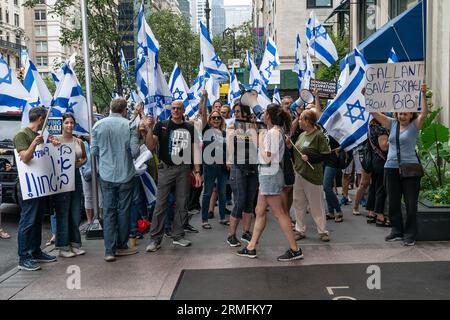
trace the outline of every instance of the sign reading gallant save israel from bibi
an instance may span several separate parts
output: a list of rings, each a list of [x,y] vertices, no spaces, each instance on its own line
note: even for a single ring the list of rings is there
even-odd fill
[[[42,144],[37,147],[32,159],[27,165],[20,160],[19,154],[15,150],[15,154],[19,177],[23,200],[26,200],[75,190],[75,152],[73,143],[61,144],[57,146],[50,144]]]
[[[365,97],[366,103],[366,110],[370,112],[415,112],[420,111],[422,102],[421,89],[424,79],[424,61],[408,62],[377,64],[371,64],[367,66],[366,79],[367,80]]]

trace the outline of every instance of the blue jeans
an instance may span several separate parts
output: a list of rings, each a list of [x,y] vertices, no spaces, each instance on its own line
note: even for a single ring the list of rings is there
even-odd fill
[[[324,175],[323,186],[325,194],[329,214],[334,214],[335,210],[337,214],[342,212],[339,201],[336,195],[333,191],[333,184],[336,174],[338,170],[337,168],[333,168],[328,166],[324,166]]]
[[[46,202],[48,197],[36,198],[23,201],[21,192],[18,192],[19,202],[21,205],[21,214],[18,229],[18,247],[19,263],[24,261],[33,257],[39,256],[42,252],[40,247],[42,239],[42,224],[44,213],[45,200]]]
[[[103,199],[103,221],[104,235],[105,255],[114,255],[117,249],[124,249],[128,248],[127,243],[129,239],[130,227],[130,213],[133,189],[134,185],[134,178],[127,182],[123,183],[116,183],[104,181],[100,177],[100,182]]]
[[[56,236],[55,247],[60,249],[67,250],[71,247],[81,248],[81,235],[79,230],[79,226],[81,222],[81,212],[82,190],[82,185],[81,176],[79,170],[75,170],[75,191],[57,194],[54,197],[56,216]]]
[[[143,212],[144,214],[144,207],[146,211],[146,208],[143,202],[143,197],[141,189],[141,182],[139,177],[135,177],[134,180],[133,192],[131,208],[131,234],[135,236],[138,229],[138,220],[142,215]]]
[[[220,219],[223,220],[225,219],[226,195],[226,190],[227,174],[224,169],[223,165],[203,165],[204,181],[204,187],[202,201],[202,221],[208,221],[208,213],[209,205],[214,184],[217,178],[217,186],[219,201],[219,211]]]
[[[53,213],[50,217],[51,231],[52,235],[56,235],[57,230],[56,213]]]

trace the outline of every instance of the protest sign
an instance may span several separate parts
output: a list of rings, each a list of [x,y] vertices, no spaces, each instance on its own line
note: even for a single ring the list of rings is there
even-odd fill
[[[423,83],[424,75],[424,61],[416,62],[389,63],[383,64],[372,64],[367,66],[366,79],[367,80],[365,96],[367,112],[416,112],[420,110],[421,106],[421,87]]]
[[[62,117],[49,117],[47,127],[48,132],[50,135],[57,136],[62,135],[62,126],[63,120],[62,122]]]
[[[58,147],[51,144],[43,144],[38,146],[34,152],[32,160],[27,164],[22,162],[16,150],[15,154],[23,200],[26,200],[75,190],[75,151],[73,142],[68,144],[60,144]]]
[[[313,91],[317,88],[318,90],[319,97],[324,98],[334,98],[336,94],[337,83],[334,81],[326,81],[311,79],[310,84],[310,90]]]

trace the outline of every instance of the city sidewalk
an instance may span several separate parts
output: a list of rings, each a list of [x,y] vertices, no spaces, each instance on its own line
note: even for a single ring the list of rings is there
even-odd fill
[[[382,228],[367,224],[364,209],[361,216],[352,216],[350,206],[344,206],[344,223],[327,222],[331,241],[326,243],[320,241],[317,232],[309,215],[307,237],[299,242],[304,252],[304,259],[286,263],[277,262],[276,258],[288,248],[279,226],[270,214],[266,228],[257,248],[258,259],[251,259],[235,256],[236,248],[231,248],[226,242],[227,228],[218,223],[218,214],[210,221],[213,228],[209,230],[202,229],[200,215],[195,215],[190,223],[201,230],[199,234],[187,234],[187,238],[192,241],[192,246],[184,248],[172,244],[171,239],[165,238],[161,249],[155,253],[146,253],[145,248],[148,243],[148,233],[143,240],[138,240],[138,254],[125,257],[118,257],[116,262],[108,263],[103,260],[104,249],[102,240],[85,240],[83,244],[87,255],[68,259],[58,258],[58,262],[42,265],[42,270],[35,272],[18,271],[16,268],[0,276],[0,299],[170,299],[181,272],[185,269],[213,269],[278,266],[293,266],[327,264],[370,263],[440,261],[450,261],[450,242],[420,242],[414,247],[404,247],[401,242],[391,243],[384,242],[384,238],[389,232],[389,228]],[[68,289],[67,282],[71,283],[69,270],[72,265],[80,269],[80,289]],[[237,236],[241,235],[240,228]]]

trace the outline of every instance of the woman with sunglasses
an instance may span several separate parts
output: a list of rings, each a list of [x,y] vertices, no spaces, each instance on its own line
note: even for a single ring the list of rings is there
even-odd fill
[[[206,101],[208,96],[206,90],[203,90],[201,103],[202,113],[202,123],[203,129],[202,133],[203,139],[203,165],[204,187],[202,201],[202,227],[205,229],[212,229],[208,221],[208,212],[211,196],[214,185],[217,179],[217,188],[219,199],[219,212],[221,224],[227,225],[227,220],[225,219],[226,197],[226,183],[227,179],[226,156],[225,140],[226,136],[225,129],[225,121],[221,115],[219,110],[214,109],[208,117],[207,112]]]

